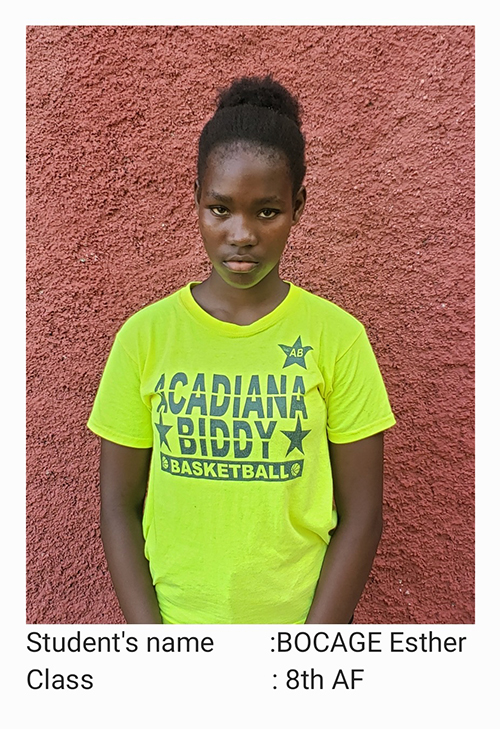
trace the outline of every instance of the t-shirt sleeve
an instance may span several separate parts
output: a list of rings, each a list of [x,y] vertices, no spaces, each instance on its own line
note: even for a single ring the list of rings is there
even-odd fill
[[[377,362],[365,330],[364,326],[347,351],[340,355],[335,364],[331,391],[326,399],[327,409],[327,434],[330,441],[338,444],[351,442],[371,436],[388,428],[396,423]]]
[[[93,432],[103,438],[124,446],[143,448],[152,447],[153,439],[150,408],[141,395],[141,384],[140,367],[128,353],[117,335],[104,370],[87,426]]]

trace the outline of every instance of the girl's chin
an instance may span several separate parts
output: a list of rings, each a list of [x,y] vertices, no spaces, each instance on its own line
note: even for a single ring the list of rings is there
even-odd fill
[[[238,270],[234,270],[228,266],[223,262],[212,263],[212,276],[222,281],[231,287],[243,289],[252,288],[260,284],[264,281],[271,284],[271,279],[275,278],[274,274],[278,272],[278,267],[276,266],[270,270],[263,268],[261,263],[252,264],[251,269],[244,271]],[[248,264],[249,262],[237,262]],[[279,275],[277,275],[278,282],[279,280]],[[236,262],[228,262],[232,264]]]

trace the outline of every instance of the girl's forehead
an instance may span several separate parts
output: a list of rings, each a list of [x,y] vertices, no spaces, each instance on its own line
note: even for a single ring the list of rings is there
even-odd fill
[[[208,179],[212,182],[218,181],[225,184],[233,184],[250,179],[287,187],[291,185],[291,175],[287,159],[283,152],[269,147],[264,147],[248,143],[238,143],[214,148],[208,158],[204,178],[205,183]]]

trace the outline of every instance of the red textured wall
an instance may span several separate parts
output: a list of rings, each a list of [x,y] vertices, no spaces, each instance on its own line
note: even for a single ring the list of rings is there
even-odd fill
[[[300,225],[294,229],[281,269],[284,277],[343,306],[366,324],[381,367],[399,425],[386,435],[385,531],[370,580],[355,617],[358,623],[468,623],[474,621],[473,534],[473,326],[474,30],[470,27],[32,27],[27,29],[27,231],[28,359],[27,384],[28,479],[27,490],[27,621],[33,623],[112,623],[123,622],[106,568],[98,528],[98,442],[84,427],[113,337],[120,324],[139,308],[209,273],[197,228],[192,194],[197,136],[213,111],[214,92],[238,75],[271,73],[301,97],[308,148],[307,205]]]

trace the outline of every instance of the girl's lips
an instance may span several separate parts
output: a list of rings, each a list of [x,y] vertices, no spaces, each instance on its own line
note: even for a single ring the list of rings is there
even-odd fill
[[[258,265],[257,262],[249,261],[239,261],[232,260],[228,261],[224,261],[223,263],[229,270],[240,273],[244,272],[248,272],[254,269]]]

